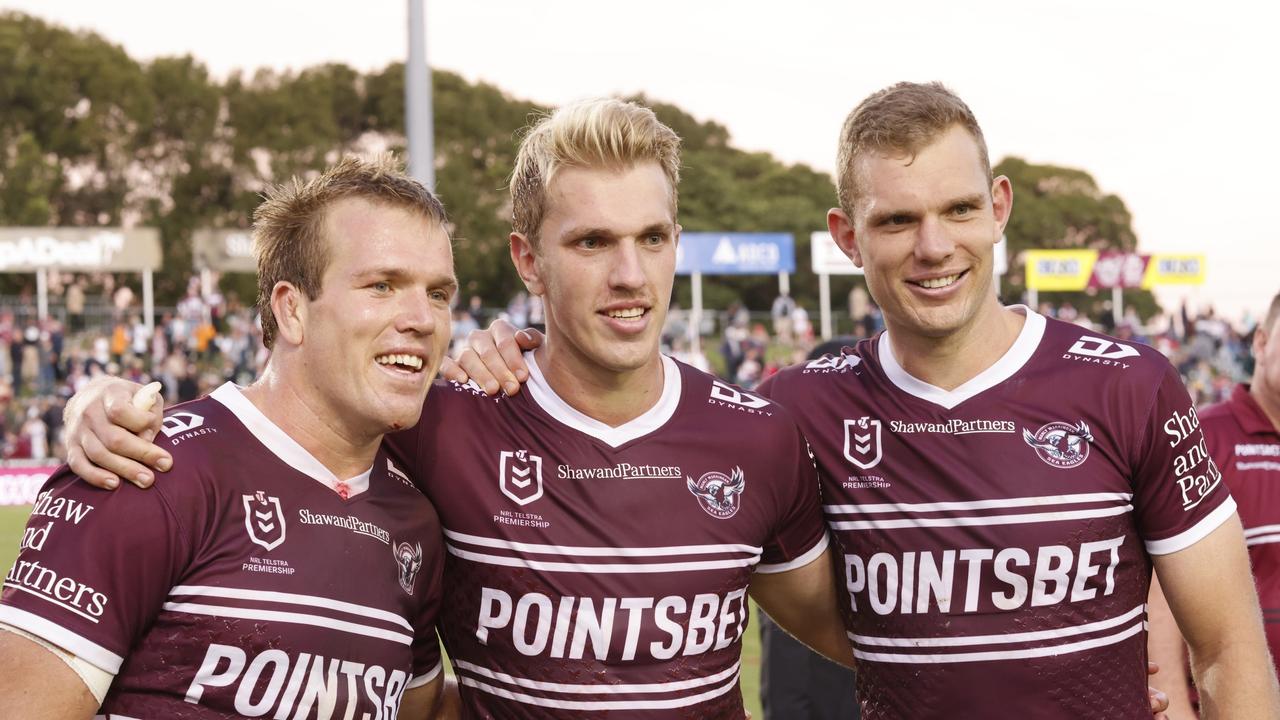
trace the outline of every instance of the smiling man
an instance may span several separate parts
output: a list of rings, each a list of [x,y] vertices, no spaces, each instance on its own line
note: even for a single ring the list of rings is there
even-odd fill
[[[435,704],[442,683],[435,627],[443,562],[439,522],[430,504],[380,447],[385,433],[414,426],[450,337],[449,303],[456,286],[443,206],[428,190],[402,174],[388,157],[373,162],[347,158],[312,181],[277,187],[256,213],[254,227],[264,339],[273,352],[263,376],[247,389],[225,384],[208,397],[170,409],[156,438],[177,464],[168,480],[147,493],[130,486],[115,494],[92,488],[63,467],[41,491],[0,601],[0,705],[6,718],[90,718],[98,707],[107,718],[331,717],[423,718]]]
[[[992,283],[993,252],[1013,208],[1008,178],[992,176],[982,131],[965,103],[939,84],[901,83],[869,96],[850,114],[842,130],[838,162],[839,208],[829,211],[828,226],[835,241],[866,274],[870,292],[884,312],[887,331],[846,351],[838,372],[823,375],[790,368],[766,383],[761,393],[797,411],[822,473],[825,515],[840,550],[841,581],[865,718],[941,717],[960,709],[974,717],[1073,718],[1148,718],[1145,675],[1145,598],[1153,563],[1192,644],[1196,674],[1212,717],[1277,717],[1280,713],[1238,515],[1214,462],[1199,451],[1203,436],[1177,372],[1151,347],[1123,343],[998,302]],[[1127,358],[1121,365],[1092,362],[1102,356]]]

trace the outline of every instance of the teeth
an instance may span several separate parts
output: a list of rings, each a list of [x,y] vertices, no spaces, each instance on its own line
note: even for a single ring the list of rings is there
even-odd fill
[[[630,308],[609,311],[608,314],[610,317],[627,319],[641,317],[644,313],[644,309],[640,307],[636,307]]]
[[[423,366],[423,359],[417,356],[406,354],[387,354],[375,358],[375,362],[385,365],[399,365],[416,370],[421,370]]]
[[[930,289],[935,289],[945,287],[951,285],[959,278],[959,274],[956,274],[939,278],[919,281],[919,284],[923,287]]]

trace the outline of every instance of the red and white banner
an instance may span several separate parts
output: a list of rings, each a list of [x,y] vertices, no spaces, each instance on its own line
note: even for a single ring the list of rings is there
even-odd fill
[[[0,466],[0,506],[33,504],[40,489],[57,467],[56,465],[31,465],[27,466]]]

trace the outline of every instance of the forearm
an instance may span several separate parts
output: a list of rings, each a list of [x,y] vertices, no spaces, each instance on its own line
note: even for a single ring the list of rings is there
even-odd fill
[[[1280,695],[1275,671],[1265,644],[1262,640],[1262,629],[1260,623],[1257,637],[1225,638],[1211,650],[1192,649],[1190,657],[1199,695],[1201,717],[1207,720],[1216,720],[1220,718],[1280,718]]]
[[[1150,685],[1166,694],[1169,700],[1169,715],[1180,720],[1190,720],[1197,717],[1192,704],[1191,687],[1187,671],[1187,652],[1186,645],[1158,582],[1153,578],[1148,607],[1149,628],[1148,651],[1149,660],[1157,664],[1161,670],[1150,679]]]

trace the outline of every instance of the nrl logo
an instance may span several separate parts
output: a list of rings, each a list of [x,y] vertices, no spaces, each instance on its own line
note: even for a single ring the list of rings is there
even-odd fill
[[[406,542],[402,542],[392,548],[398,569],[398,580],[402,589],[409,595],[413,595],[413,583],[422,564],[422,550],[419,542],[411,546]]]
[[[245,514],[245,524],[250,540],[269,551],[280,545],[285,539],[286,532],[284,515],[278,498],[265,495],[263,491],[258,491],[252,495],[241,495]]]
[[[686,475],[687,486],[689,490],[697,499],[703,510],[713,517],[720,519],[732,518],[738,511],[741,505],[741,497],[745,489],[745,477],[740,467],[735,467],[729,477],[718,471],[707,472],[696,481]]]
[[[882,460],[882,429],[881,420],[864,417],[854,420],[844,419],[844,457],[861,469],[868,470],[876,466]]]
[[[543,496],[542,459],[538,456],[530,454],[525,450],[517,451],[501,451],[500,456],[499,479],[501,492],[519,505],[524,506]]]
[[[1089,445],[1094,439],[1087,424],[1082,421],[1073,426],[1063,422],[1054,422],[1044,425],[1034,434],[1024,428],[1023,433],[1023,440],[1035,450],[1038,456],[1049,465],[1060,468],[1069,468],[1078,466],[1087,459],[1089,452]]]

